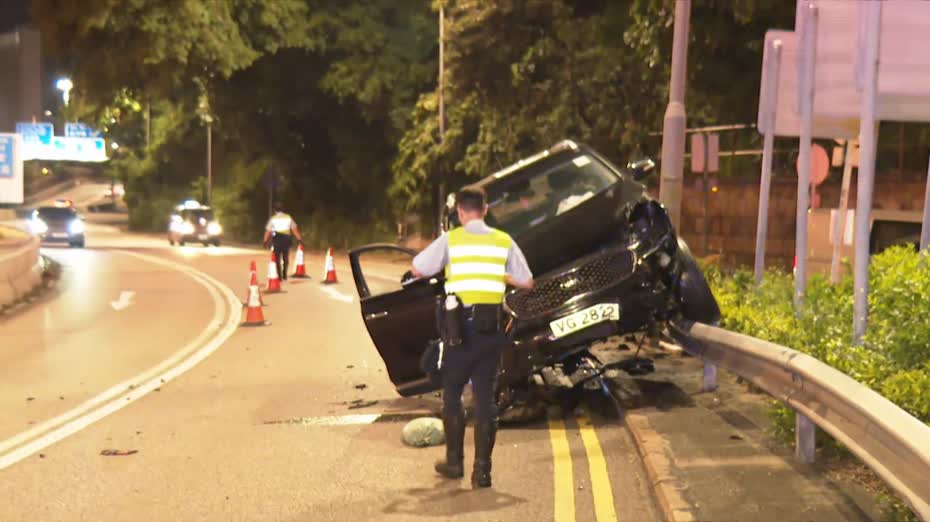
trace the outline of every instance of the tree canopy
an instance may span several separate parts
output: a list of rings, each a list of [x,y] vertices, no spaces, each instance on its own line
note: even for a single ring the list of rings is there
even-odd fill
[[[83,119],[97,123],[122,144],[109,169],[127,182],[133,226],[161,228],[167,208],[180,197],[204,193],[206,124],[214,135],[214,202],[233,232],[255,236],[267,211],[270,181],[276,194],[319,236],[385,234],[404,213],[434,214],[438,184],[453,188],[567,137],[587,142],[616,161],[658,152],[647,134],[660,130],[667,95],[674,2],[664,0],[445,0],[446,133],[440,143],[438,115],[438,0],[347,0],[337,3],[324,0],[105,0],[88,4],[62,0],[33,0],[33,16],[51,53],[71,71]],[[793,25],[794,5],[777,0],[695,0],[692,12],[688,101],[690,123],[748,122],[755,119],[764,29]],[[151,125],[151,141],[146,144],[146,121]]]

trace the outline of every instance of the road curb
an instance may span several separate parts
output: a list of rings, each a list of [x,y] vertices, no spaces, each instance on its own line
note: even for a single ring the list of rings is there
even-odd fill
[[[698,522],[691,504],[686,501],[682,493],[687,487],[673,472],[673,468],[667,441],[655,431],[647,417],[640,413],[628,411],[626,417],[626,423],[632,435],[654,489],[659,509],[665,522]]]

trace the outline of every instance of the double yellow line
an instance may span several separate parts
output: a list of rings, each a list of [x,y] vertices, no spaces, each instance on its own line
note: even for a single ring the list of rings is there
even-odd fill
[[[554,521],[559,522],[574,522],[576,513],[572,458],[565,423],[562,419],[549,419],[550,442],[552,446],[554,482]],[[582,415],[577,418],[578,426],[587,457],[596,517],[597,522],[617,521],[612,489],[605,458],[592,423],[587,415]]]

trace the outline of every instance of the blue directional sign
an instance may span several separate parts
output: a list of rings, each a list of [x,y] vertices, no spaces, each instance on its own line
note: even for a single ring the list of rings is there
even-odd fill
[[[54,134],[54,126],[52,123],[42,122],[35,123],[25,122],[18,122],[16,125],[16,133],[21,135],[24,144],[35,143],[40,143],[46,145],[50,145]]]
[[[69,123],[71,122],[65,124],[65,137],[78,137],[95,138],[103,136],[100,132],[82,123]]]
[[[0,138],[0,178],[12,178],[14,175],[14,137],[10,135],[2,135]]]

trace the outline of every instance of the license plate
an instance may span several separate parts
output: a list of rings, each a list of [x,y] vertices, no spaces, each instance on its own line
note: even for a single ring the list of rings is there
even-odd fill
[[[197,237],[201,240],[205,240],[208,239],[208,235],[206,234],[201,234]]]
[[[52,233],[51,236],[53,238],[67,238],[69,234],[65,233]]]
[[[620,309],[618,304],[614,303],[604,303],[595,305],[575,313],[550,322],[550,327],[555,337],[560,338],[602,322],[609,321],[616,321],[620,319]]]

